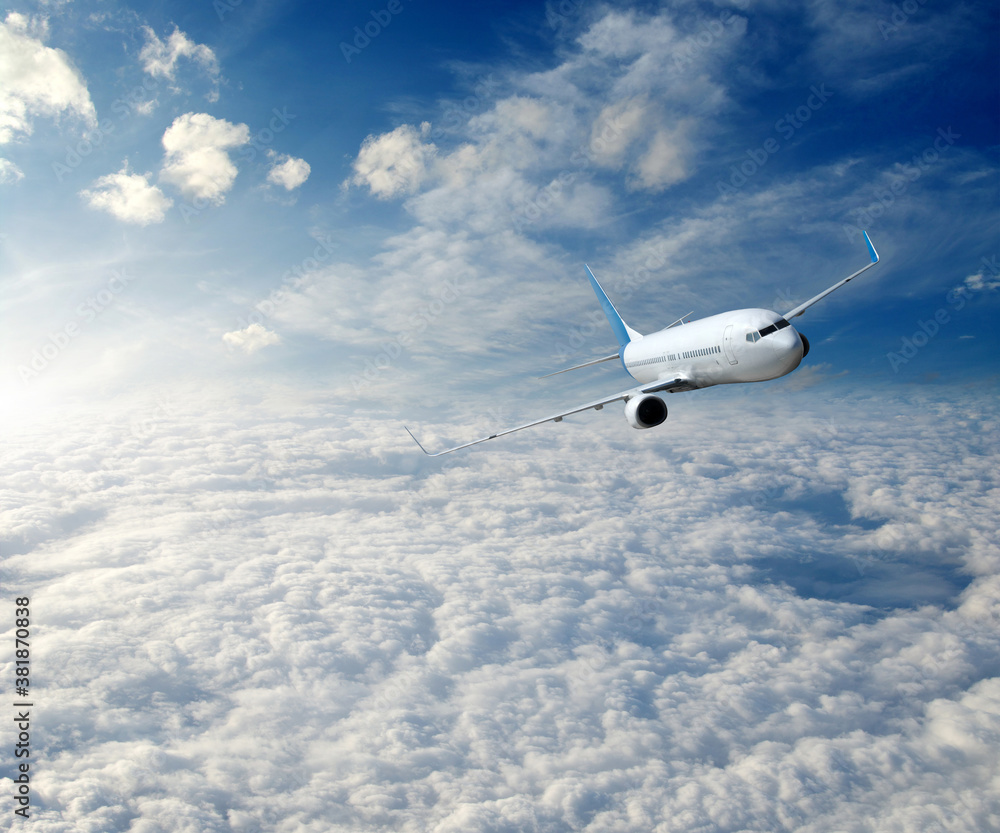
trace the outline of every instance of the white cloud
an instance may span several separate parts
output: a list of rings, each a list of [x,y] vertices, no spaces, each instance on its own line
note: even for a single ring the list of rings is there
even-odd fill
[[[388,133],[377,136],[369,135],[365,140],[353,165],[354,175],[349,182],[359,186],[366,185],[376,197],[386,199],[413,192],[417,189],[427,174],[427,167],[437,151],[435,144],[422,142],[422,137],[427,131],[426,124],[419,133],[413,126],[405,124]]]
[[[656,132],[647,150],[639,160],[634,173],[630,180],[632,187],[655,191],[660,191],[688,177],[691,171],[692,143],[688,137],[693,125],[685,120],[672,130],[661,129]]]
[[[238,172],[236,167],[228,155],[229,150],[246,144],[249,140],[249,128],[244,124],[233,124],[223,119],[218,119],[204,113],[187,113],[177,118],[165,132],[162,139],[165,157],[160,179],[178,187],[185,195],[219,205],[224,202],[226,194],[232,187]]]
[[[172,82],[176,79],[176,69],[181,58],[187,58],[197,63],[215,83],[215,90],[208,96],[210,101],[218,100],[219,66],[217,58],[212,49],[203,44],[197,44],[176,27],[165,43],[159,39],[153,30],[143,26],[147,41],[139,56],[145,71],[152,76],[165,78]]]
[[[699,168],[694,137],[718,115],[726,100],[722,86],[710,79],[709,66],[731,52],[745,30],[734,21],[708,50],[701,48],[680,68],[675,65],[671,48],[676,39],[668,13],[648,19],[610,14],[593,23],[553,71],[505,74],[503,96],[479,98],[475,114],[458,124],[451,109],[441,125],[403,125],[388,133],[367,137],[359,150],[349,184],[368,187],[376,198],[405,197],[404,207],[414,219],[412,229],[391,239],[375,264],[366,309],[350,311],[385,328],[364,334],[368,339],[405,339],[411,351],[435,353],[480,340],[485,332],[504,339],[511,328],[550,316],[543,284],[532,276],[567,271],[542,240],[547,229],[564,229],[613,235],[628,190],[661,191],[691,176]],[[412,323],[447,276],[459,276],[477,291],[462,295],[441,314],[447,319],[416,333]],[[298,308],[308,308],[314,325],[331,317],[345,318],[343,307],[321,315],[316,311],[331,307],[332,288],[320,286],[327,278],[316,274],[307,283],[312,294]],[[469,333],[473,316],[478,323],[477,335]]]
[[[90,127],[97,125],[96,112],[83,77],[64,51],[44,46],[40,37],[33,37],[31,31],[32,24],[25,16],[11,11],[0,25],[0,144],[8,143],[20,137],[32,135],[33,127],[32,120],[36,117],[57,118],[63,114],[75,115]],[[40,35],[46,34],[43,26]]]
[[[302,185],[308,178],[311,172],[311,167],[304,159],[292,157],[287,155],[272,155],[275,161],[267,176],[268,182],[281,186],[290,191]]]
[[[497,101],[493,121],[494,129],[523,133],[537,140],[550,135],[555,127],[552,110],[547,103],[534,98],[515,96]]]
[[[0,184],[12,184],[24,179],[24,173],[16,164],[9,160],[4,158],[0,158]]]
[[[624,12],[612,11],[593,23],[579,38],[580,44],[588,51],[600,56],[618,59],[634,59],[650,54],[662,54],[672,49],[679,40],[680,36],[670,16],[666,14],[648,17],[641,16],[632,11]]]
[[[693,176],[702,160],[696,139],[712,127],[729,102],[717,68],[743,40],[746,19],[729,13],[707,48],[697,42],[698,29],[685,38],[668,11],[654,16],[610,12],[591,23],[552,70],[506,74],[504,83],[512,92],[484,102],[465,123],[455,124],[451,110],[441,127],[403,125],[387,134],[366,137],[355,161],[351,184],[368,186],[377,198],[410,196],[407,206],[418,222],[431,227],[458,221],[479,233],[500,234],[510,229],[597,228],[615,211],[613,194],[633,190],[662,191]],[[588,206],[581,195],[600,196]],[[685,47],[682,61],[677,59],[679,44]],[[620,173],[610,182],[604,171]]]
[[[629,99],[608,105],[599,114],[592,125],[589,148],[597,163],[609,167],[618,168],[622,164],[626,150],[642,131],[649,103],[639,99]]]
[[[668,427],[639,433],[607,410],[497,442],[446,463],[422,458],[391,413],[264,383],[206,397],[170,389],[159,402],[124,401],[63,421],[42,416],[6,431],[0,461],[20,499],[0,516],[9,579],[44,617],[32,655],[45,664],[45,728],[51,751],[38,777],[38,830],[151,828],[169,813],[178,829],[266,829],[277,815],[304,829],[479,830],[871,830],[929,829],[946,817],[949,831],[989,830],[998,805],[995,749],[1000,740],[1000,691],[990,660],[1000,649],[1000,558],[990,483],[998,461],[981,440],[1000,415],[992,398],[960,393],[947,404],[948,443],[941,445],[941,417],[910,395],[818,401],[814,394],[676,396]],[[916,523],[935,536],[928,553],[893,549],[863,574],[851,562],[881,525]],[[843,598],[860,589],[872,594],[872,607]],[[794,588],[802,576],[815,578],[821,592]],[[944,583],[951,589],[940,601],[926,601]]]
[[[129,173],[127,161],[119,172],[102,177],[93,183],[92,189],[80,191],[80,195],[88,201],[89,207],[107,211],[121,221],[145,226],[150,224],[163,222],[166,212],[173,203],[158,187],[150,184],[148,180],[149,174],[142,175]]]
[[[249,355],[264,347],[281,343],[281,338],[274,332],[268,330],[259,323],[253,323],[244,329],[225,333],[222,338],[228,344],[243,350]]]
[[[875,12],[864,0],[846,0],[835,8],[818,3],[808,8],[809,24],[815,35],[804,58],[823,73],[822,78],[835,89],[852,88],[866,96],[882,95],[900,81],[934,77],[939,61],[945,59],[974,39],[981,21],[974,8],[962,5],[920,6],[904,11],[896,6]],[[927,55],[934,55],[936,60],[928,60]]]
[[[505,340],[510,329],[549,317],[545,286],[534,276],[567,273],[543,238],[547,229],[585,230],[611,236],[624,208],[622,198],[631,188],[659,192],[692,175],[699,168],[694,138],[725,104],[720,85],[708,80],[707,62],[729,53],[744,31],[733,22],[710,51],[702,49],[680,69],[674,66],[669,46],[675,42],[667,14],[648,21],[611,15],[596,22],[556,69],[540,73],[511,73],[504,78],[512,93],[479,102],[477,113],[459,125],[449,116],[444,127],[404,125],[389,133],[366,138],[354,163],[353,185],[368,186],[377,198],[407,196],[404,207],[413,218],[413,229],[388,241],[384,255],[374,264],[367,309],[352,312],[385,328],[365,335],[378,340],[405,339],[411,352],[446,352],[459,344],[481,342],[484,332]],[[441,314],[447,319],[415,334],[413,323],[447,275],[459,276],[477,291],[462,295]],[[331,289],[318,286],[326,278],[316,275],[309,309],[328,308]],[[478,324],[477,335],[469,332],[474,317]],[[647,71],[650,63],[664,71]]]
[[[671,418],[662,429],[636,433],[611,407],[440,461],[424,460],[399,427],[417,413],[428,446],[478,435],[478,422],[508,425],[590,397],[534,387],[521,401],[502,396],[509,373],[536,374],[556,325],[585,345],[610,337],[588,289],[579,268],[579,245],[601,252],[611,284],[624,280],[624,305],[660,325],[695,306],[712,313],[739,292],[775,295],[774,278],[743,270],[746,251],[773,253],[759,268],[793,275],[800,294],[828,250],[805,263],[752,232],[829,223],[820,171],[793,189],[747,188],[726,205],[702,204],[694,220],[672,218],[628,239],[600,232],[622,213],[621,186],[640,175],[652,186],[698,163],[654,141],[673,120],[652,84],[654,62],[639,49],[620,97],[617,60],[601,67],[605,83],[573,89],[568,61],[560,93],[523,90],[456,134],[454,150],[408,127],[420,163],[392,171],[408,146],[387,147],[370,170],[413,217],[369,262],[305,269],[265,301],[271,320],[366,348],[356,354],[324,341],[324,397],[312,401],[262,375],[244,378],[240,392],[147,405],[126,402],[5,434],[0,463],[18,497],[0,516],[9,580],[37,599],[44,619],[37,656],[45,665],[46,766],[40,772],[37,829],[151,829],[169,817],[175,829],[268,829],[280,817],[291,829],[388,830],[843,830],[988,829],[997,812],[998,692],[991,661],[999,649],[1000,589],[994,491],[997,456],[987,442],[999,419],[995,397],[960,393],[946,404],[915,393],[841,396],[823,365],[777,383],[671,397]],[[629,141],[596,149],[594,124],[621,100]],[[278,337],[259,325],[223,335],[224,343],[249,352]],[[351,396],[347,377],[385,362],[378,395]],[[563,248],[535,229],[595,229]],[[534,224],[515,230],[511,213],[530,203]],[[218,341],[190,365],[210,366],[224,350]],[[829,390],[788,393],[823,374]],[[603,391],[609,376],[579,382]]]
[[[955,292],[961,292],[965,291],[974,292],[988,291],[1000,288],[1000,280],[997,280],[997,273],[992,273],[988,278],[983,270],[977,273],[969,276],[964,280],[964,285],[956,288]]]

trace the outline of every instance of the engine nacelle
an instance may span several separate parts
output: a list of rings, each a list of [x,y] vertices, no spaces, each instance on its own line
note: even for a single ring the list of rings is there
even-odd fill
[[[625,416],[632,427],[639,429],[646,429],[654,427],[664,422],[668,415],[667,406],[661,398],[651,395],[640,395],[627,400],[625,408]]]
[[[803,348],[802,358],[804,359],[808,354],[810,350],[810,344],[808,340],[804,334],[800,333],[799,332],[799,336],[802,342]]]

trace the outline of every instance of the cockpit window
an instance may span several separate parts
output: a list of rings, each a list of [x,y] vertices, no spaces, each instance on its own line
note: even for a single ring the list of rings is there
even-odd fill
[[[761,329],[759,332],[760,337],[764,337],[784,328],[790,326],[789,322],[783,318],[781,318],[776,322]]]
[[[746,341],[755,343],[757,341],[761,338],[761,334],[755,331],[747,333],[746,337]]]

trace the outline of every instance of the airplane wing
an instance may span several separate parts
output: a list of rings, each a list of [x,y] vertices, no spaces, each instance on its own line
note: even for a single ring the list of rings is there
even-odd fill
[[[814,297],[784,314],[783,318],[786,322],[797,316],[801,315],[805,310],[853,279],[868,269],[875,265],[879,261],[879,257],[865,230],[863,234],[869,251],[871,262],[861,269],[844,279],[833,285]]]
[[[627,400],[642,394],[687,390],[691,387],[688,379],[675,378],[647,383],[620,393],[587,403],[583,405],[524,424],[510,428],[488,436],[432,454],[427,451],[408,428],[404,427],[418,446],[427,456],[436,457],[551,421],[560,422],[564,417],[591,409],[600,410],[606,405],[621,400]]]

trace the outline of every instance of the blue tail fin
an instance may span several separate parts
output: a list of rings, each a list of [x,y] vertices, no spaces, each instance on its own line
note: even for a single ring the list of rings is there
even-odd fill
[[[641,334],[627,326],[593,274],[589,267],[585,265],[586,272],[619,344],[621,350],[631,341],[642,338]]]

